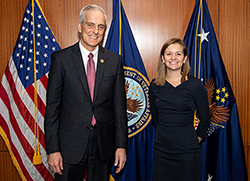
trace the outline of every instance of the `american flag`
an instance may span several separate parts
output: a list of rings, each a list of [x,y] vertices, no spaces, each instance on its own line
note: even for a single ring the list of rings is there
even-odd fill
[[[0,133],[4,140],[9,151],[14,164],[18,171],[22,180],[53,180],[53,175],[48,168],[46,151],[45,150],[44,127],[44,118],[46,103],[46,89],[49,69],[51,62],[50,57],[51,53],[60,49],[60,47],[56,41],[52,32],[51,31],[40,6],[36,0],[29,0],[28,4],[25,11],[19,35],[4,74],[3,75],[0,87]],[[36,149],[34,145],[39,144],[39,152],[43,163],[37,165],[33,164],[33,157]],[[36,132],[40,133],[37,135],[34,133]],[[36,126],[36,121],[39,124]]]

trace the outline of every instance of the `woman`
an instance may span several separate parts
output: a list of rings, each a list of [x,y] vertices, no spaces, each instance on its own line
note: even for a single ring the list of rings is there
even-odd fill
[[[195,78],[190,76],[190,68],[186,46],[182,40],[175,38],[173,38],[164,43],[161,50],[158,67],[157,76],[150,84],[150,98],[152,118],[154,124],[156,128],[156,132],[154,146],[153,173],[153,181],[165,181],[169,180],[174,181],[199,181],[201,177],[201,157],[200,146],[199,144],[206,134],[206,132],[210,122],[210,116],[207,92],[201,81]],[[200,120],[200,121],[196,131],[193,124],[194,113],[196,109]]]

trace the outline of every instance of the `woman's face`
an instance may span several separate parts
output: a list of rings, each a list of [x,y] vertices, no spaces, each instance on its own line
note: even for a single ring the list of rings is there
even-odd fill
[[[187,56],[184,56],[183,47],[177,43],[173,44],[171,44],[165,51],[163,56],[162,54],[162,60],[165,65],[167,68],[168,69],[173,71],[177,71],[177,70],[181,71],[182,66],[185,62],[187,58]]]

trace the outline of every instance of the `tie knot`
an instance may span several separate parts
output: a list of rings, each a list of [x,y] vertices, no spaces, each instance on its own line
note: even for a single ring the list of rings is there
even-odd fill
[[[92,59],[94,55],[91,53],[90,52],[88,56],[91,60]]]

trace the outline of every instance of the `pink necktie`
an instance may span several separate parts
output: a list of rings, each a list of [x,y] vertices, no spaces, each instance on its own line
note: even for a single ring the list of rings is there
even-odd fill
[[[94,92],[95,78],[95,66],[93,56],[95,56],[91,53],[88,55],[89,59],[87,63],[87,79],[90,93],[92,101],[93,101]],[[94,125],[96,124],[96,121],[94,115],[93,116],[91,124]]]

